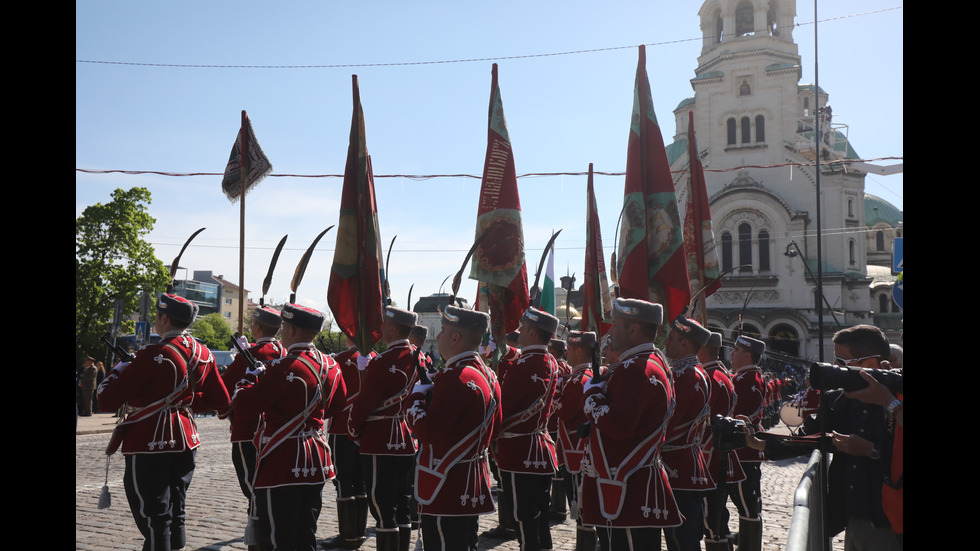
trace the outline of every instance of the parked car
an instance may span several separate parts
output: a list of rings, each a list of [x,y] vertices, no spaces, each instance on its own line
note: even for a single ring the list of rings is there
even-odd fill
[[[222,374],[228,366],[234,361],[237,352],[233,351],[227,351],[213,350],[212,352],[219,370]]]

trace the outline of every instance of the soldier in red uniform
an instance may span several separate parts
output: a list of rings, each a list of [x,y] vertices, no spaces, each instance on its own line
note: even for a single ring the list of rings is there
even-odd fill
[[[737,484],[730,486],[729,495],[739,513],[739,549],[747,551],[760,551],[762,544],[762,526],[761,463],[764,459],[764,452],[745,447],[736,451],[740,463],[746,475],[745,479]],[[761,430],[762,417],[765,400],[765,385],[761,371],[757,364],[765,350],[765,342],[746,336],[739,336],[731,353],[731,359],[736,400],[733,416],[744,415],[757,430]]]
[[[263,415],[254,439],[257,451],[254,490],[259,517],[257,534],[260,546],[267,549],[312,551],[316,546],[316,527],[322,504],[323,485],[335,475],[324,428],[325,420],[341,409],[346,402],[346,389],[340,369],[335,361],[318,350],[312,342],[324,323],[324,316],[320,311],[294,304],[286,304],[282,310],[282,343],[288,355],[273,360],[266,366],[259,363],[237,385],[233,399],[235,411],[245,415]]]
[[[729,551],[731,534],[728,527],[729,515],[726,504],[728,499],[729,486],[746,479],[735,451],[717,448],[709,426],[703,442],[703,448],[709,471],[716,481],[716,487],[705,494],[704,505],[705,551]],[[709,396],[710,416],[720,415],[724,417],[732,417],[735,405],[735,395],[731,375],[719,357],[722,344],[722,334],[712,331],[706,343],[698,352],[698,357],[711,380],[711,389]]]
[[[445,358],[445,367],[433,375],[431,383],[417,383],[407,403],[407,420],[420,444],[415,481],[415,496],[421,508],[421,524],[423,545],[425,550],[462,550],[473,551],[477,549],[478,516],[494,510],[487,453],[490,442],[501,422],[500,387],[492,370],[484,363],[477,350],[489,324],[489,316],[481,312],[447,306],[442,316],[440,332],[437,337],[440,355]]]
[[[409,548],[411,537],[411,487],[415,464],[416,447],[403,412],[403,403],[410,393],[417,379],[415,368],[415,347],[407,340],[411,330],[417,323],[417,313],[388,306],[385,311],[381,331],[381,340],[387,347],[386,351],[371,360],[362,356],[358,361],[358,368],[364,371],[361,389],[351,408],[348,429],[350,438],[359,441],[362,470],[367,490],[370,509],[377,522],[377,541],[379,551],[392,551]]]
[[[517,538],[517,523],[513,516],[512,507],[498,506],[497,510],[498,516],[498,525],[482,534],[483,536],[494,539],[510,540]],[[496,369],[498,383],[502,385],[507,371],[520,357],[520,350],[517,343],[520,331],[512,331],[506,335],[505,343],[501,352],[502,356],[498,362]],[[505,503],[500,473],[496,460],[496,446],[495,442],[491,445],[490,464],[491,472],[497,484],[496,497],[498,504]],[[480,344],[478,351],[487,363],[492,359],[496,346],[491,335],[487,348]]]
[[[257,519],[257,513],[254,508],[253,489],[252,485],[255,473],[256,449],[252,441],[260,420],[260,415],[235,414],[234,403],[227,416],[231,423],[231,430],[232,459],[241,489],[249,504],[248,513],[253,522]],[[250,330],[255,343],[246,350],[255,360],[268,364],[273,360],[285,356],[285,349],[275,337],[282,323],[280,313],[270,307],[256,307],[254,311]],[[250,367],[243,354],[238,354],[221,376],[226,388],[234,390],[238,382],[245,378],[246,372]]]
[[[345,340],[348,348],[333,357],[341,369],[346,389],[346,405],[329,420],[328,439],[336,473],[334,481],[337,504],[339,535],[321,544],[327,548],[357,549],[365,540],[368,507],[367,496],[361,466],[359,445],[348,436],[348,420],[350,409],[360,390],[361,384],[360,372],[357,367],[360,354],[349,337]],[[373,357],[377,354],[371,351],[368,356]]]
[[[588,332],[570,331],[567,342],[567,355],[569,362],[573,367],[563,383],[556,400],[558,405],[554,408],[558,418],[558,432],[559,456],[564,466],[564,482],[570,505],[570,512],[577,525],[576,546],[577,551],[594,551],[596,543],[596,533],[593,527],[583,525],[579,509],[578,487],[581,483],[581,467],[587,439],[579,437],[577,433],[579,427],[590,420],[584,413],[584,386],[593,376],[593,370],[597,368],[597,349],[598,345],[596,333]]]
[[[532,307],[527,310],[521,320],[518,341],[521,351],[519,359],[508,369],[501,389],[503,422],[497,441],[496,458],[504,494],[500,507],[510,507],[518,524],[518,536],[523,550],[551,549],[552,543],[549,522],[551,480],[556,469],[555,445],[547,431],[547,426],[558,378],[556,359],[546,350],[558,324],[557,318]]]
[[[549,415],[548,426],[548,432],[552,440],[558,445],[558,425],[559,421],[556,409],[559,403],[558,397],[564,384],[571,372],[571,369],[566,359],[567,345],[565,341],[558,339],[551,339],[548,345],[548,352],[556,359],[558,367],[558,380],[552,404],[552,410]],[[558,467],[552,480],[551,495],[550,519],[563,522],[567,514],[567,499],[564,480],[567,473],[561,454],[556,453]]]
[[[703,534],[703,499],[707,491],[716,487],[702,452],[703,439],[708,428],[710,408],[709,403],[710,381],[697,356],[697,352],[707,342],[710,332],[698,323],[681,315],[674,320],[664,346],[665,355],[669,358],[674,386],[676,406],[668,424],[665,442],[662,448],[662,461],[668,473],[671,487],[684,520],[680,527],[663,529],[668,551],[700,551]]]
[[[663,306],[638,299],[616,298],[613,309],[612,346],[620,353],[619,362],[611,366],[608,377],[601,381],[592,380],[585,387],[585,412],[590,416],[591,428],[583,472],[581,503],[584,524],[596,527],[605,549],[661,549],[660,529],[681,525],[682,518],[672,493],[667,475],[660,461],[660,449],[663,444],[666,426],[674,408],[674,396],[667,360],[653,343],[663,318]]]
[[[122,452],[125,459],[124,487],[134,520],[144,539],[143,549],[166,550],[183,548],[185,544],[185,505],[186,493],[194,474],[196,449],[200,441],[193,419],[194,412],[227,411],[230,397],[219,375],[211,352],[185,331],[197,314],[198,306],[179,296],[162,294],[157,302],[154,328],[163,340],[138,352],[132,362],[121,362],[112,369],[97,389],[100,411],[114,411],[127,404],[134,410],[121,424],[126,432],[122,444]]]

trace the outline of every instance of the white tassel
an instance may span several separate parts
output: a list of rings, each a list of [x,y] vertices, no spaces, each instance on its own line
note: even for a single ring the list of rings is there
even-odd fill
[[[256,506],[254,502],[254,494],[253,496],[253,503],[251,504],[249,517],[246,525],[244,537],[244,544],[248,546],[258,545],[255,526],[257,519],[255,508]]]
[[[106,473],[105,482],[100,495],[97,508],[100,510],[111,508],[111,495],[109,491],[108,484],[109,462],[110,456],[106,456]]]

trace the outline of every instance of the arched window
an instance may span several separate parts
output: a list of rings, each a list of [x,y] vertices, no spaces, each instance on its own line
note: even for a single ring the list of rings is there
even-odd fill
[[[757,115],[755,119],[756,131],[756,143],[761,143],[765,142],[765,120],[763,115]]]
[[[738,237],[739,259],[740,268],[739,273],[749,274],[753,273],[752,267],[753,263],[752,250],[752,231],[751,226],[747,223],[743,223],[738,226]]]
[[[726,272],[732,269],[733,263],[733,251],[732,234],[728,232],[724,232],[721,236],[722,251],[721,255],[722,271]]]
[[[751,142],[750,133],[751,135],[751,122],[748,116],[741,119],[741,143],[746,144]]]
[[[887,294],[884,293],[879,295],[878,300],[879,304],[878,313],[888,313],[889,304],[890,300]]]
[[[715,39],[716,43],[721,43],[723,36],[723,20],[719,9],[715,18],[716,22],[715,35]]]
[[[848,197],[847,204],[847,209],[848,213],[847,216],[850,217],[854,217],[853,204],[853,199],[849,198]]]
[[[746,1],[739,4],[736,9],[735,14],[735,19],[736,29],[735,36],[741,36],[753,33],[755,29],[754,22],[754,8],[752,4]]]
[[[856,246],[855,242],[852,238],[848,243],[849,263],[852,265],[856,264]]]
[[[728,145],[736,145],[737,128],[737,124],[735,118],[729,118],[727,122],[727,127]]]
[[[759,249],[759,272],[762,273],[771,271],[769,248],[769,233],[765,230],[761,230],[758,235]]]
[[[883,231],[880,230],[876,232],[875,240],[876,238],[876,250],[880,252],[885,252],[885,236]]]

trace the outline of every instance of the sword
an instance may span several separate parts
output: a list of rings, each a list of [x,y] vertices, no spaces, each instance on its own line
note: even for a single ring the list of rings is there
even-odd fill
[[[531,304],[536,308],[540,307],[541,295],[538,285],[543,267],[549,251],[552,247],[557,237],[561,232],[561,228],[558,232],[554,233],[545,247],[539,262],[538,270],[535,277],[534,285],[532,288],[534,295],[531,299]]]
[[[480,243],[491,233],[486,231],[476,239],[466,255],[461,267],[454,277],[452,284],[452,293],[449,304],[454,306],[456,297],[458,293],[461,282],[463,272]]]
[[[384,294],[387,299],[387,305],[390,305],[391,301],[391,296],[389,283],[390,267],[390,257],[394,243],[397,238],[396,234],[390,242],[388,252],[386,256],[384,267],[385,278],[383,283],[384,289]],[[408,308],[410,309],[410,304]]]
[[[186,241],[183,245],[178,254],[172,263],[170,271],[171,281],[166,290],[167,294],[173,294],[175,286],[174,280],[180,259],[191,241],[200,233],[206,229],[202,227],[193,233]]]
[[[319,241],[334,225],[331,225],[317,236],[304,254],[296,268],[293,278],[290,285],[291,290],[290,299],[290,303],[295,303],[295,293],[305,274],[306,269],[315,247]]]
[[[278,244],[275,250],[265,278],[262,287],[262,294],[259,303],[260,307],[264,305],[264,298],[268,291],[272,281],[272,278],[279,256],[288,236],[287,233]]]

